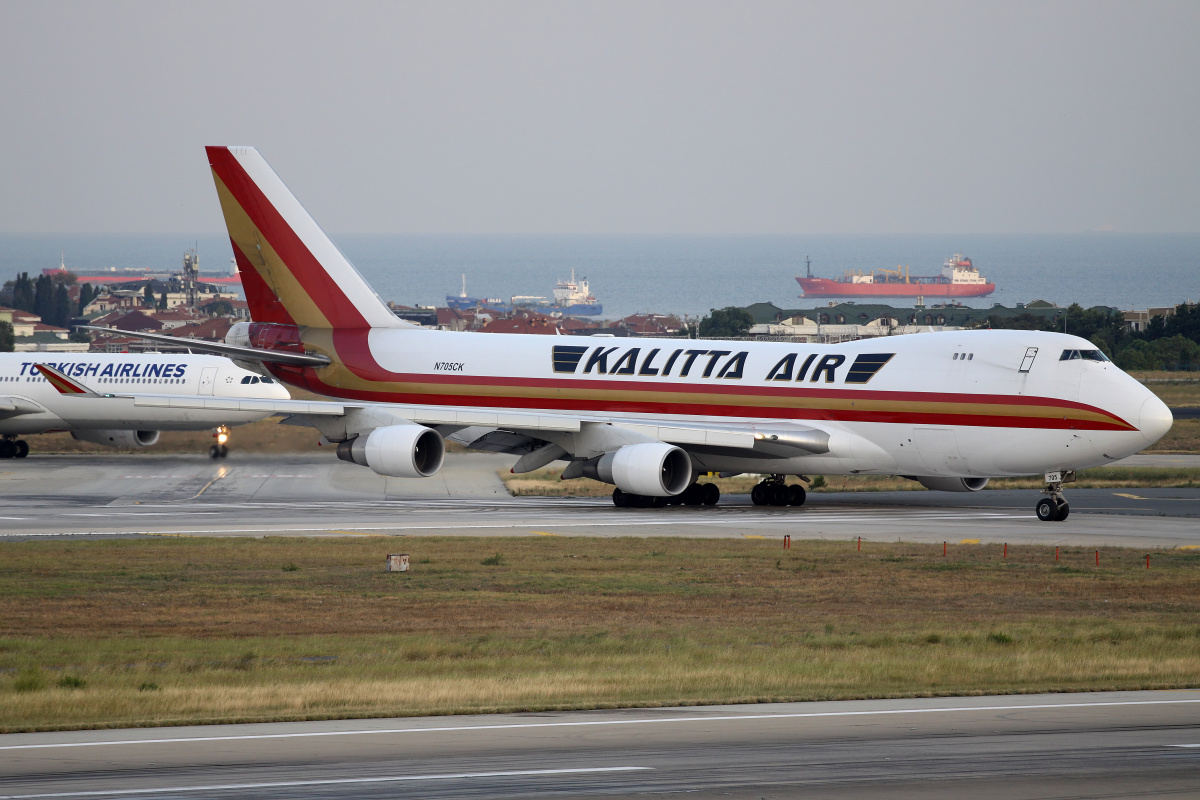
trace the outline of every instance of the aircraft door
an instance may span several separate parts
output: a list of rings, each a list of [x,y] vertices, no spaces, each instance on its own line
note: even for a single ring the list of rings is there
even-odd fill
[[[201,374],[198,394],[203,395],[214,395],[214,388],[215,378],[217,371],[217,367],[203,367]]]
[[[1038,352],[1038,347],[1028,347],[1019,369],[1019,373],[1029,373]]]

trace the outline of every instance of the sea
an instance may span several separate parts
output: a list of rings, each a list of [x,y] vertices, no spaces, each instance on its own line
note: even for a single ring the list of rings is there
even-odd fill
[[[332,239],[383,299],[406,305],[444,305],[446,295],[459,295],[464,279],[469,297],[551,296],[556,281],[570,277],[587,278],[608,320],[646,311],[700,317],[715,308],[769,302],[787,310],[829,304],[827,299],[802,298],[795,276],[805,274],[807,258],[814,276],[837,277],[849,270],[908,267],[912,275],[936,275],[947,257],[962,252],[999,288],[990,296],[963,300],[965,304],[981,308],[1043,300],[1061,305],[1112,306],[1125,310],[1175,305],[1200,299],[1200,234],[1137,234],[1098,232],[1074,234],[703,236],[466,235],[407,235],[331,234]],[[232,252],[227,236],[183,234],[0,234],[0,281],[24,271],[33,274],[64,264],[77,274],[95,274],[116,267],[159,271],[179,269],[185,249],[197,248],[202,271],[229,271]],[[904,306],[905,300],[879,300]]]

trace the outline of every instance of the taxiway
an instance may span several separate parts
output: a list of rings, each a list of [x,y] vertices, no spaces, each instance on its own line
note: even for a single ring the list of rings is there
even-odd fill
[[[14,799],[159,797],[266,798],[385,797],[437,798],[628,797],[681,792],[697,798],[887,797],[962,798],[1195,797],[1200,788],[1200,690],[773,704],[340,721],[0,735],[0,796]]]

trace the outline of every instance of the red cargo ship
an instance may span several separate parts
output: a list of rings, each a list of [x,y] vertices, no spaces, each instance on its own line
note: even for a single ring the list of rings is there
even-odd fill
[[[808,277],[796,277],[804,292],[803,297],[854,297],[863,296],[886,297],[969,297],[986,296],[995,290],[995,284],[988,282],[973,265],[969,258],[961,254],[956,254],[945,261],[940,275],[928,276],[910,276],[907,268],[879,269],[866,274],[859,271],[849,272],[842,278],[831,279]]]

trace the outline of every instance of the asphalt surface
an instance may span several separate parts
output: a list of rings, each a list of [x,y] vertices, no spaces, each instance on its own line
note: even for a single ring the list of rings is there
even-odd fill
[[[1200,690],[835,702],[343,721],[0,735],[0,798],[163,798],[468,798],[638,797],[682,793],[699,798],[1049,798],[1200,797]]]
[[[617,509],[607,499],[510,498],[496,473],[512,462],[510,457],[474,454],[450,456],[438,477],[420,480],[384,478],[323,453],[266,457],[234,453],[219,463],[199,455],[34,456],[0,466],[0,537],[8,540],[52,536],[200,535],[213,536],[475,535],[484,536],[534,535],[738,537],[783,537],[896,541],[964,541],[1146,547],[1187,547],[1200,545],[1200,489],[1067,490],[1073,513],[1064,523],[1042,523],[1032,514],[1038,491],[814,493],[802,508],[755,507],[746,496],[726,496],[717,507],[670,507],[662,509]],[[1171,466],[1190,466],[1195,456],[1139,457]]]

